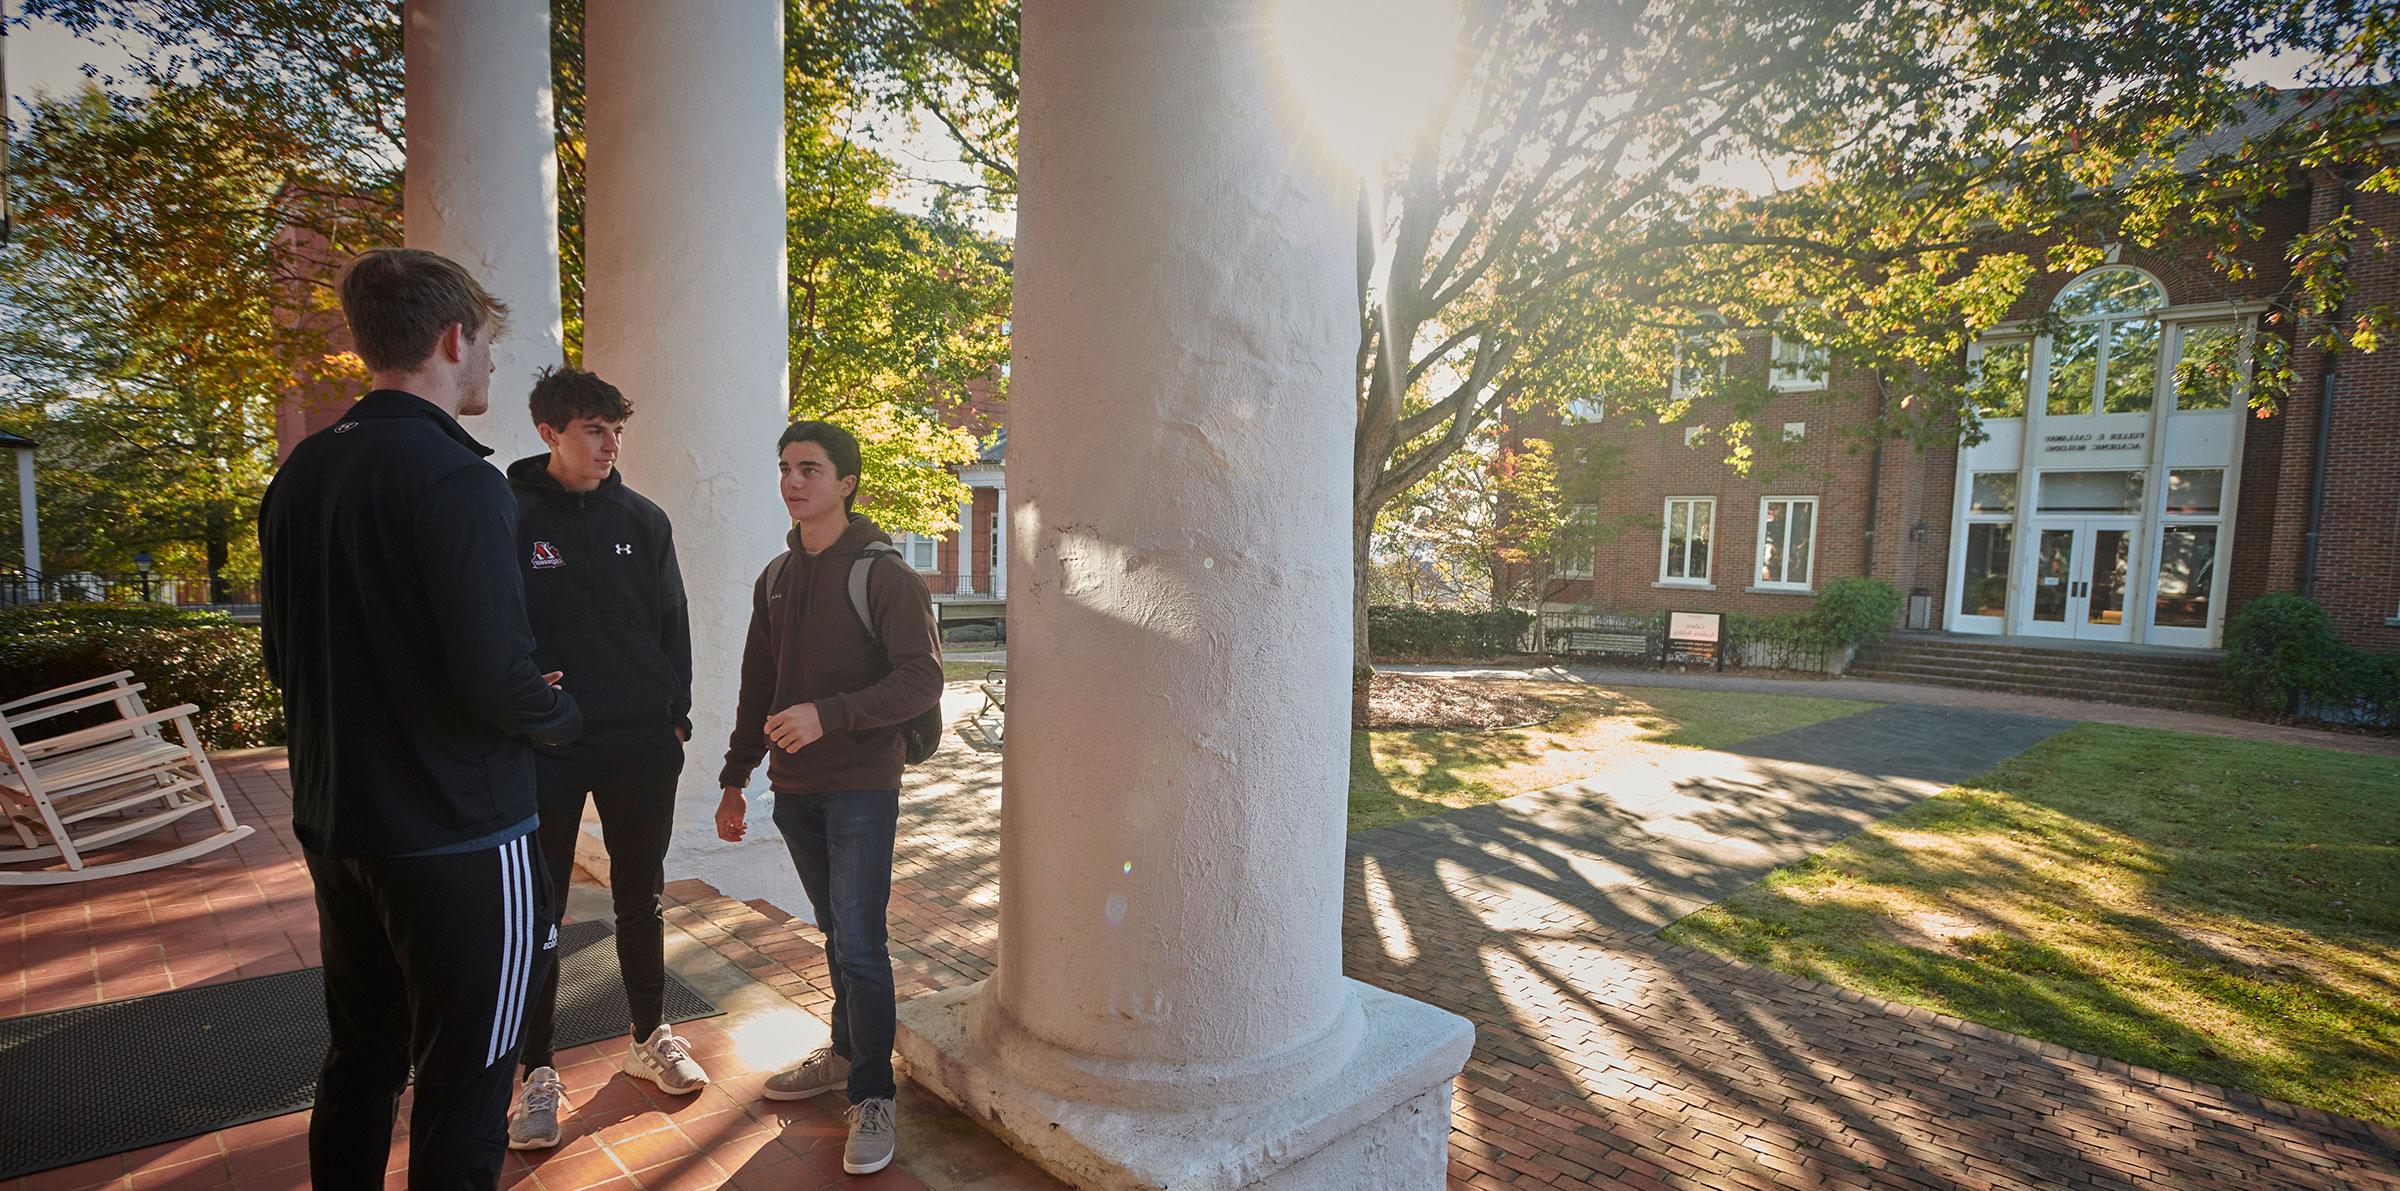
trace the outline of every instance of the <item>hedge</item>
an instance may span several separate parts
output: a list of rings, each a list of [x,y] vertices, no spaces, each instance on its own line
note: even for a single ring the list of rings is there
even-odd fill
[[[148,684],[143,699],[154,710],[185,703],[198,705],[195,726],[207,747],[219,749],[281,744],[284,728],[280,695],[264,674],[259,633],[223,614],[151,605],[49,604],[0,611],[0,702],[124,670],[132,670],[135,681]]]
[[[2316,601],[2293,593],[2272,593],[2251,602],[2227,624],[2222,674],[2235,697],[2254,709],[2334,722],[2391,726],[2400,722],[2400,657],[2366,652],[2337,640],[2329,615]]]
[[[1506,608],[1478,611],[1432,609],[1409,606],[1375,606],[1368,609],[1368,631],[1371,653],[1378,658],[1490,658],[1523,653],[1525,635],[1534,618],[1530,612]]]

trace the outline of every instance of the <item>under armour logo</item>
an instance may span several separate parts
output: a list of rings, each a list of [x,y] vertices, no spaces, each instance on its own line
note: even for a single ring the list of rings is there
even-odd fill
[[[628,556],[633,554],[633,549],[631,545],[626,543],[619,543],[614,546],[615,554],[623,556]]]

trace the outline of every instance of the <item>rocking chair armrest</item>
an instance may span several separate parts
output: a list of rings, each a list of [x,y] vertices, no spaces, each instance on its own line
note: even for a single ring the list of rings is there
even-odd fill
[[[198,711],[197,705],[187,703],[136,717],[131,717],[41,740],[21,742],[28,760],[89,744],[106,741],[122,734],[125,729],[172,720],[180,720]]]
[[[23,697],[4,703],[0,703],[0,714],[31,705],[59,696],[105,685],[118,683],[131,678],[133,671],[122,670],[108,675],[63,686]]]
[[[147,689],[146,684],[134,683],[128,685],[78,697],[17,714],[0,716],[5,719],[11,729],[20,729],[24,726],[61,715],[106,704],[131,696],[135,696]]]

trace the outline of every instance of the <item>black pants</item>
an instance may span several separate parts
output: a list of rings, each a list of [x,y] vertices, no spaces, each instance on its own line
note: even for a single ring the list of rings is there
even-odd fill
[[[410,1120],[409,1188],[493,1188],[506,1152],[506,1110],[511,1094],[527,987],[552,966],[550,883],[534,840],[524,837],[497,847],[443,856],[344,860],[303,853],[315,886],[330,1038],[309,1133],[312,1184],[336,1191],[382,1187],[398,1097],[414,1068],[416,1089]]]
[[[664,973],[662,916],[663,866],[671,835],[679,769],[628,774],[545,765],[541,772],[539,839],[551,879],[552,925],[563,914],[572,873],[575,842],[587,792],[598,810],[609,867],[615,926],[614,940],[636,1040],[645,1039],[662,1022]],[[557,965],[551,965],[531,991],[522,1061],[525,1071],[554,1064],[553,1030],[557,987]]]

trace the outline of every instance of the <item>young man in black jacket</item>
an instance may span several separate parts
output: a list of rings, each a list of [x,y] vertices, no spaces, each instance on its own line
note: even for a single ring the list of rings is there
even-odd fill
[[[334,425],[298,444],[271,484],[259,512],[266,669],[284,693],[296,831],[315,887],[330,1039],[308,1135],[313,1184],[324,1189],[382,1186],[398,1095],[414,1070],[410,1186],[494,1186],[505,1154],[505,1119],[528,983],[552,957],[546,937],[550,885],[530,836],[535,827],[534,744],[567,745],[581,732],[579,708],[535,663],[515,561],[515,503],[503,478],[454,418],[484,411],[504,309],[456,263],[423,250],[383,249],[360,255],[338,280],[344,315],[375,387]]]
[[[541,848],[551,880],[553,926],[565,904],[586,796],[596,805],[609,862],[617,954],[632,1017],[633,1043],[623,1068],[673,1094],[697,1092],[709,1078],[662,1017],[664,966],[660,900],[684,742],[689,738],[692,667],[687,607],[668,518],[658,506],[627,487],[614,467],[633,408],[617,388],[589,372],[557,368],[543,373],[530,394],[531,416],[549,452],[516,461],[507,471],[518,502],[518,552],[539,664],[568,671],[562,685],[583,709],[586,731],[574,744],[540,750],[536,763]],[[558,1144],[563,1085],[552,1065],[556,966],[529,993],[522,1064],[527,1076],[509,1116],[511,1148],[548,1148]]]

